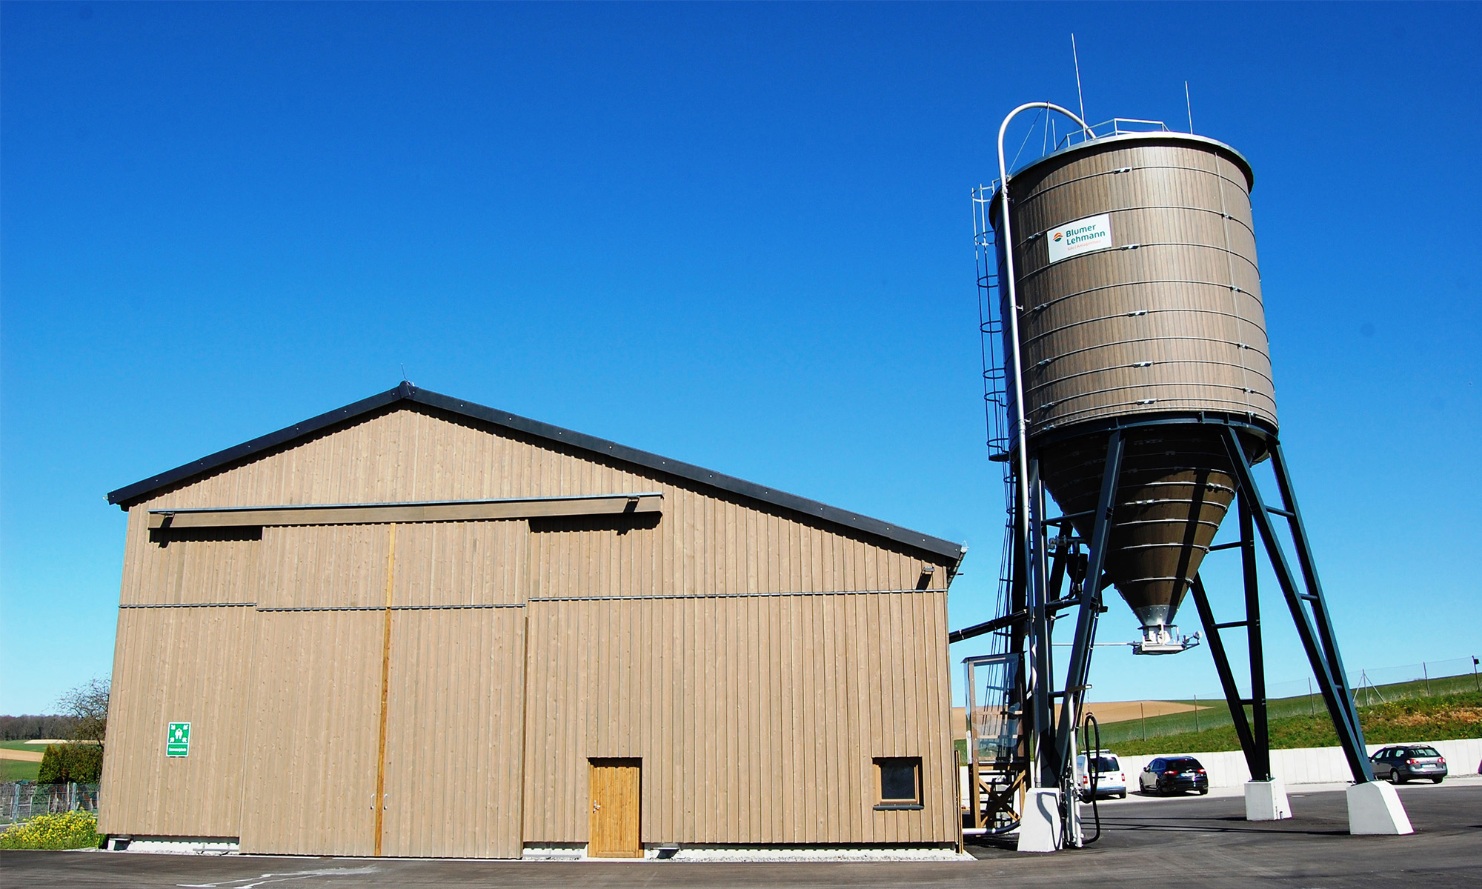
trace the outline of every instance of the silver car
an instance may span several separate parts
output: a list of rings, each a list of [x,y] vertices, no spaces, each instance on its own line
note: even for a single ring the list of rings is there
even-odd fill
[[[1104,751],[1091,759],[1090,765],[1094,766],[1097,773],[1095,796],[1125,798],[1127,794],[1125,773],[1116,754]],[[1076,773],[1079,796],[1083,801],[1089,801],[1092,796],[1087,754],[1079,754],[1076,761]]]
[[[1394,784],[1401,784],[1411,779],[1426,778],[1439,785],[1448,773],[1445,759],[1434,747],[1426,745],[1397,745],[1382,748],[1370,757],[1371,768],[1376,779],[1386,778]]]

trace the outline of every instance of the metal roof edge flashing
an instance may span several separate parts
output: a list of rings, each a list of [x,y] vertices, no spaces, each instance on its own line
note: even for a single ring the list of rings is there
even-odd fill
[[[284,428],[208,455],[199,459],[107,493],[107,502],[126,510],[128,504],[167,486],[258,455],[290,441],[305,437],[340,423],[348,422],[398,401],[415,398],[416,388],[404,383],[393,389],[318,415]]]
[[[110,492],[106,500],[126,511],[129,505],[167,487],[252,458],[299,439],[403,401],[407,401],[544,440],[660,472],[891,541],[949,561],[949,576],[956,574],[967,548],[962,545],[893,525],[883,521],[614,442],[417,387],[406,380],[394,388],[218,452]]]

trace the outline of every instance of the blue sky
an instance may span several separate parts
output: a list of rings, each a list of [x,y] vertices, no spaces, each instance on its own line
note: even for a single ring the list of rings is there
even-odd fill
[[[1196,131],[1239,148],[1256,168],[1254,203],[1282,430],[1345,658],[1352,670],[1482,654],[1476,623],[1480,372],[1476,215],[1482,203],[1473,61],[1482,8],[1473,4],[867,4],[2,4],[0,23],[0,713],[47,711],[63,691],[111,670],[125,515],[103,501],[107,491],[398,384],[404,375],[424,387],[671,456],[970,545],[950,606],[953,627],[991,618],[1004,510],[996,470],[985,458],[969,189],[996,176],[993,141],[1002,116],[1023,101],[1077,102],[1069,34],[1078,40],[1087,118],[1149,117],[1186,127],[1185,80]],[[1092,668],[1096,700],[1215,691],[1207,649],[1164,660],[1104,648]],[[1274,682],[1309,675],[1277,602],[1268,598],[1268,665]],[[1115,601],[1100,638],[1132,639],[1136,620]]]

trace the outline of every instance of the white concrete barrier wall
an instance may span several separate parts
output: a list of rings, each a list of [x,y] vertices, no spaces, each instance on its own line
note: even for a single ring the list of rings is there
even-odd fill
[[[1288,786],[1311,783],[1347,782],[1353,780],[1341,747],[1303,748],[1272,751],[1272,773]],[[1242,753],[1238,751],[1188,752],[1203,764],[1209,775],[1211,787],[1241,786],[1251,778]],[[1408,743],[1429,743],[1446,759],[1449,775],[1476,775],[1482,758],[1482,738],[1433,742],[1414,741]],[[1129,790],[1135,792],[1139,775],[1147,763],[1158,756],[1173,755],[1184,751],[1171,751],[1166,754],[1119,756],[1127,777]],[[1371,743],[1367,749],[1370,754],[1387,745]]]
[[[1315,783],[1335,783],[1352,782],[1352,777],[1340,747],[1304,748],[1272,751],[1272,774],[1288,786]],[[1201,761],[1209,775],[1211,787],[1242,787],[1250,778],[1243,754],[1238,751],[1188,753]],[[1477,775],[1482,764],[1482,738],[1432,742],[1410,742],[1431,744],[1446,759],[1449,775]],[[1139,775],[1146,764],[1158,756],[1176,755],[1177,751],[1163,754],[1118,756],[1127,778],[1128,792],[1137,793]],[[969,800],[969,770],[964,766],[959,769],[959,801]],[[1372,744],[1366,748],[1371,755],[1386,744]]]

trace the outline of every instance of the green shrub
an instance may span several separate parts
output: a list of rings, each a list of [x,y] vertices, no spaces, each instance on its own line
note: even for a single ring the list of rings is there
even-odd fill
[[[41,815],[25,822],[13,825],[0,833],[0,849],[54,850],[98,848],[104,838],[96,832],[97,823],[96,816],[90,812],[79,810],[65,813]]]
[[[69,744],[48,745],[44,753],[36,783],[45,784],[70,783],[96,784],[100,780],[103,750],[101,746],[93,744],[67,743]]]

